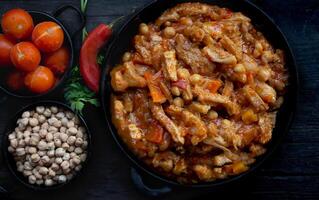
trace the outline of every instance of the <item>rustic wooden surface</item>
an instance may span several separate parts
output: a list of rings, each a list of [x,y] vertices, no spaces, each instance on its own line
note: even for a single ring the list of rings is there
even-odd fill
[[[213,190],[186,190],[178,189],[172,194],[166,195],[165,199],[172,199],[223,198],[230,197],[254,199],[319,199],[319,114],[319,16],[319,0],[313,0],[256,0],[261,8],[272,17],[287,37],[294,51],[299,69],[301,89],[296,118],[288,135],[273,157],[269,160],[252,176],[235,185]],[[103,113],[98,109],[89,107],[84,112],[93,136],[93,153],[87,168],[75,182],[57,191],[37,192],[31,191],[18,183],[10,174],[5,167],[2,159],[0,159],[0,183],[9,189],[14,199],[32,199],[36,200],[67,199],[88,199],[92,200],[105,199],[147,199],[149,198],[137,192],[130,178],[130,164],[126,158],[120,151],[107,131],[104,121]],[[87,15],[89,29],[102,22],[107,23],[122,15],[127,15],[134,9],[145,3],[149,0],[89,0]],[[13,7],[20,7],[31,10],[38,10],[50,12],[62,4],[71,4],[79,6],[79,0],[52,0],[48,1],[32,0],[25,1],[21,0],[1,0],[0,5],[0,14]],[[9,97],[4,104],[0,105],[0,133],[2,133],[9,117],[25,104],[32,102],[32,100],[23,101]],[[70,11],[70,15],[63,15],[70,28],[76,28],[76,23],[69,23],[77,18]],[[56,94],[52,95],[51,99],[57,99],[62,96],[61,91]]]

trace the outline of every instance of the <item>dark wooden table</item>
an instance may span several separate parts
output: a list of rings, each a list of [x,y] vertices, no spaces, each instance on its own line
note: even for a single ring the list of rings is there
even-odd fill
[[[238,199],[242,197],[252,199],[319,199],[319,91],[319,0],[256,0],[261,8],[272,17],[287,37],[294,51],[299,69],[301,89],[297,114],[289,134],[271,159],[266,162],[254,175],[230,187],[204,191],[200,190],[191,191],[178,189],[164,198],[167,199],[183,199],[208,198],[213,199],[231,197]],[[58,191],[40,192],[31,191],[15,181],[5,167],[2,158],[0,162],[0,183],[8,188],[14,199],[48,200],[53,199],[97,199],[149,199],[136,190],[130,178],[130,163],[120,151],[106,129],[103,114],[100,109],[90,107],[85,110],[85,116],[92,131],[93,137],[93,155],[86,170],[81,177],[73,183]],[[88,25],[88,30],[100,23],[108,23],[120,16],[129,14],[132,10],[146,3],[149,0],[89,0],[87,15]],[[63,3],[79,6],[79,0],[52,0],[48,1],[32,0],[25,1],[21,0],[1,0],[0,5],[0,13],[15,7],[20,7],[31,10],[38,10],[50,12]],[[23,101],[13,98],[8,98],[0,107],[0,133],[2,133],[9,117],[22,106],[31,102],[31,100]],[[62,16],[70,28],[76,28],[77,24],[71,21],[76,20],[76,16],[71,13]],[[58,90],[57,94],[52,95],[51,99],[57,99],[62,97],[62,92]],[[78,47],[80,39],[76,42]]]

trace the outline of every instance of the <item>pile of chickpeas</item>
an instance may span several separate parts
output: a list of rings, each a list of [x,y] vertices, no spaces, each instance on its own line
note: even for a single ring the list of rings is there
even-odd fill
[[[8,150],[13,156],[16,162],[17,170],[27,177],[30,184],[50,186],[64,183],[73,178],[77,171],[81,170],[83,162],[86,160],[88,143],[86,130],[84,126],[82,126],[79,119],[74,113],[55,106],[48,107],[42,106],[38,106],[33,110],[23,112],[22,116],[17,121],[17,126],[13,132],[8,136],[9,144]]]

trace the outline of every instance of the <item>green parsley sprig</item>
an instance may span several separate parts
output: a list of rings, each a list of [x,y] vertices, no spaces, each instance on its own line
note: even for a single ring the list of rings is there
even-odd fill
[[[88,88],[85,85],[81,76],[80,71],[78,66],[74,66],[71,70],[69,79],[66,86],[65,91],[64,97],[65,99],[71,107],[74,112],[82,114],[82,111],[86,104],[88,103],[98,107],[100,105],[99,101],[96,97],[96,94]],[[86,11],[88,1],[86,0],[81,0],[81,10],[84,14]],[[87,34],[86,28],[85,27],[82,31],[82,42],[86,38]],[[104,60],[104,56],[98,56],[97,60],[99,64],[102,64]]]
[[[79,68],[80,67],[76,66],[71,70],[71,74],[67,87],[66,87],[64,96],[67,101],[70,105],[72,109],[73,110],[78,113],[82,113],[82,111],[86,103],[88,103],[98,107],[100,105],[98,99],[96,98],[96,94],[86,87],[84,84],[80,74]]]

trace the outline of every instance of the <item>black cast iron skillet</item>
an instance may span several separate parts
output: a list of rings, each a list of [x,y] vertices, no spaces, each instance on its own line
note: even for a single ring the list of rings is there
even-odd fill
[[[72,5],[63,5],[55,10],[51,15],[44,12],[38,11],[28,11],[32,17],[35,25],[41,22],[46,21],[50,21],[54,22],[58,24],[62,27],[64,34],[64,43],[70,51],[70,57],[69,64],[65,72],[60,78],[53,88],[46,92],[41,94],[37,94],[29,92],[25,89],[17,91],[12,91],[6,84],[6,77],[8,72],[11,68],[4,68],[0,67],[0,89],[8,95],[13,96],[19,98],[36,98],[45,96],[49,94],[55,90],[63,84],[67,77],[72,66],[73,66],[75,51],[72,43],[72,39],[78,31],[82,30],[85,25],[85,17],[80,10],[76,7]],[[74,30],[72,34],[68,33],[70,32],[64,27],[64,25],[57,19],[65,10],[72,9],[80,16],[81,24]],[[1,98],[5,100],[5,96]],[[0,28],[0,32],[2,32],[1,27]]]
[[[125,51],[131,48],[131,41],[134,35],[138,34],[138,25],[142,22],[150,22],[158,18],[163,11],[179,3],[186,2],[195,2],[191,0],[153,0],[135,12],[125,20],[123,24],[114,35],[112,41],[108,47],[106,54],[106,64],[102,74],[101,83],[101,100],[106,118],[106,120],[109,130],[118,146],[131,161],[134,167],[143,172],[160,181],[166,187],[155,189],[151,188],[144,184],[142,178],[136,170],[132,168],[132,177],[134,182],[138,189],[149,195],[157,196],[171,191],[171,187],[206,188],[213,188],[237,181],[250,174],[266,160],[280,143],[288,131],[294,115],[298,93],[298,79],[297,68],[292,51],[285,37],[276,24],[271,18],[255,5],[248,1],[228,0],[207,0],[197,1],[229,8],[234,11],[239,11],[251,18],[253,24],[257,30],[261,31],[274,47],[284,50],[286,59],[286,66],[289,72],[289,83],[284,103],[278,112],[276,123],[273,133],[273,138],[267,145],[267,152],[263,155],[257,158],[256,162],[250,166],[250,169],[242,174],[225,179],[207,183],[201,183],[190,185],[182,185],[175,181],[165,177],[152,170],[136,157],[127,147],[123,142],[117,133],[116,129],[111,122],[110,101],[110,97],[112,90],[110,83],[110,70],[121,61],[121,57]]]
[[[31,189],[35,191],[44,191],[58,189],[66,185],[71,183],[78,178],[85,168],[90,157],[91,153],[91,135],[89,131],[88,127],[84,119],[81,115],[77,115],[79,118],[82,126],[84,126],[86,130],[88,144],[87,151],[87,157],[86,161],[82,165],[82,169],[76,173],[74,177],[70,180],[64,183],[51,186],[47,186],[41,185],[42,186],[34,185],[29,183],[27,178],[23,176],[22,172],[18,172],[16,167],[16,163],[11,154],[7,149],[9,145],[8,135],[13,132],[16,126],[17,126],[16,122],[21,116],[24,111],[28,111],[33,110],[38,106],[57,106],[58,108],[62,108],[66,111],[70,111],[73,112],[71,108],[67,105],[63,103],[56,101],[40,101],[33,103],[26,106],[21,109],[11,117],[8,123],[2,138],[2,154],[4,158],[6,165],[13,176],[22,184]],[[2,191],[0,186],[0,198],[2,193],[9,193]]]

